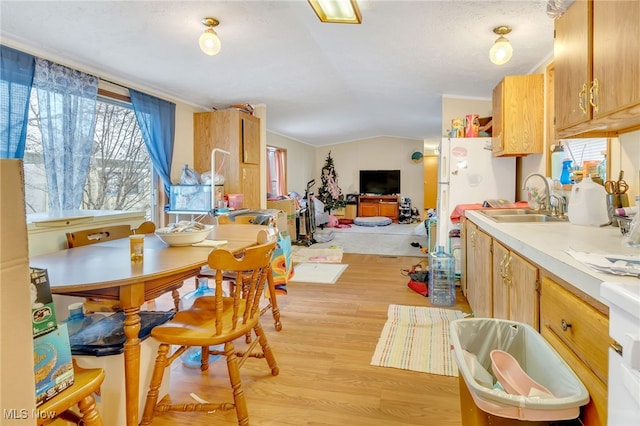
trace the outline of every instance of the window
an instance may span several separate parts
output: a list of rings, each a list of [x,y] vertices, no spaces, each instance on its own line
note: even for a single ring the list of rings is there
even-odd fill
[[[287,195],[286,190],[287,186],[286,181],[286,150],[279,148],[271,147],[267,147],[267,186],[268,197],[274,197]]]
[[[147,218],[153,219],[152,198],[154,188],[153,169],[131,103],[101,94],[98,97],[93,147],[91,152],[90,169],[84,187],[81,209],[104,210],[134,210],[145,211]],[[34,88],[31,94],[26,146],[24,158],[25,180],[25,193],[27,213],[47,212],[47,182],[44,167],[43,151],[36,89]]]
[[[571,159],[573,167],[580,166],[584,172],[585,167],[590,170],[585,170],[592,175],[596,172],[597,165],[605,159],[608,147],[608,142],[606,138],[585,139],[566,139],[561,141],[565,149],[565,157]]]

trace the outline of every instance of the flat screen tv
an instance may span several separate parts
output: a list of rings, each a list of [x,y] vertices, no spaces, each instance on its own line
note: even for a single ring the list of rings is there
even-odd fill
[[[388,195],[400,194],[401,183],[400,176],[400,170],[360,170],[360,194]]]

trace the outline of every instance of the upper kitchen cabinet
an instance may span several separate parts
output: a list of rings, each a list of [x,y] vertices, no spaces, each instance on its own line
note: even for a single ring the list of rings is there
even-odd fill
[[[608,136],[640,127],[640,51],[640,25],[640,1],[576,0],[562,17],[555,21],[554,63],[555,67],[555,125],[558,138]]]
[[[230,156],[224,168],[225,182],[225,194],[243,194],[243,207],[260,208],[260,119],[247,113],[234,109],[227,109],[208,112],[194,113],[194,169],[200,173],[211,170],[211,152],[215,147],[229,152]]]
[[[493,123],[492,144],[494,156],[522,156],[543,152],[544,110],[544,74],[531,74],[529,75],[507,76],[494,88],[492,101],[493,115]]]

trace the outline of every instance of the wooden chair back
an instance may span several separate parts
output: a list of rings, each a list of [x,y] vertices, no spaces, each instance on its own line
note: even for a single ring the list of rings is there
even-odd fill
[[[70,248],[93,244],[106,241],[128,237],[132,232],[132,231],[129,225],[114,225],[112,226],[108,226],[71,232],[66,233],[66,236],[69,249]]]
[[[145,221],[135,229],[133,230],[133,234],[147,234],[154,233],[156,229],[156,224],[150,221]]]

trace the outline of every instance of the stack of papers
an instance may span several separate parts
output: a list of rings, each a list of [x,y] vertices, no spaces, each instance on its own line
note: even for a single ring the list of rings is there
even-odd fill
[[[637,256],[630,256],[610,254],[600,254],[577,251],[570,249],[565,251],[574,258],[594,270],[615,275],[623,275],[640,277],[640,258]]]

